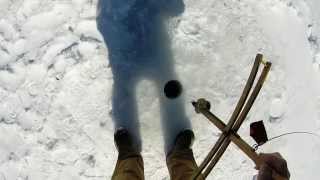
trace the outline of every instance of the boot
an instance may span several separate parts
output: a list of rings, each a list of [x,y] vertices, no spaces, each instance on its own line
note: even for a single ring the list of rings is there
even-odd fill
[[[168,154],[167,157],[174,154],[178,154],[178,155],[188,159],[192,158],[193,160],[193,155],[192,157],[188,157],[190,155],[192,155],[192,147],[194,140],[195,137],[193,131],[189,129],[187,129],[182,131],[176,136],[174,144],[171,150]],[[186,157],[183,155],[187,155],[187,157]]]
[[[132,157],[136,157],[140,156],[140,153],[137,147],[138,146],[135,146],[132,136],[129,132],[129,131],[123,128],[120,128],[115,132],[114,137],[115,145],[119,153],[118,158],[119,160],[123,160]]]
[[[194,140],[194,137],[195,139],[193,131],[189,129],[188,129],[181,131],[176,137],[174,147],[172,147],[176,150],[192,149],[191,148],[193,144]]]
[[[174,145],[170,152],[168,153],[167,158],[167,166],[169,171],[170,177],[170,179],[175,180],[191,180],[198,167],[195,161],[191,147],[193,143],[194,139],[194,134],[192,130],[183,130],[176,136]],[[199,180],[203,180],[202,176]]]

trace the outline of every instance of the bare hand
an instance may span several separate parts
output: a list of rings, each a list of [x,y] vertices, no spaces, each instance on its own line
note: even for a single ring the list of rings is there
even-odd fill
[[[286,160],[278,153],[266,154],[261,153],[259,156],[264,163],[259,167],[258,180],[275,180],[273,176],[274,173],[276,173],[283,177],[284,178],[288,179],[290,178],[290,174],[288,169]]]

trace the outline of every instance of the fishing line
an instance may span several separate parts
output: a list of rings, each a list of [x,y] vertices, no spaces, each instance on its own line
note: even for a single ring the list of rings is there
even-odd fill
[[[317,134],[312,132],[302,131],[298,131],[294,132],[291,132],[282,134],[271,138],[266,142],[262,144],[254,144],[252,147],[256,150],[258,150],[258,148],[266,144],[267,143],[276,139],[278,139],[285,136],[297,134],[304,134],[311,135],[315,137],[319,138],[318,140],[320,140],[320,139],[320,135]]]

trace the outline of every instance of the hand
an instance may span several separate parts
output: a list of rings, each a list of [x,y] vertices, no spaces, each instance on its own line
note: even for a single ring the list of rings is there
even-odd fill
[[[264,163],[259,167],[258,180],[275,180],[273,176],[276,173],[284,178],[289,180],[290,176],[289,170],[288,169],[286,160],[278,153],[266,154],[261,153],[259,156]]]

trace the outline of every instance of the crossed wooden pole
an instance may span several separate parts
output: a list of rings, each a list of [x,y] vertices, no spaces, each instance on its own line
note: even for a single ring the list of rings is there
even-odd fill
[[[263,163],[259,156],[252,147],[241,138],[237,133],[240,127],[247,116],[263,85],[272,65],[271,62],[264,62],[262,54],[258,54],[255,59],[255,61],[248,80],[243,91],[243,92],[229,121],[227,125],[220,119],[216,116],[210,112],[210,103],[204,99],[200,99],[196,102],[192,102],[196,112],[202,114],[218,128],[222,131],[222,135],[219,138],[214,146],[206,157],[200,165],[193,178],[195,180],[207,177],[225,152],[231,141],[235,144],[255,163],[256,167],[260,167]],[[259,78],[251,92],[252,87],[254,83],[261,64],[265,65],[264,66]],[[273,174],[273,178],[276,180],[287,180],[274,171]]]

